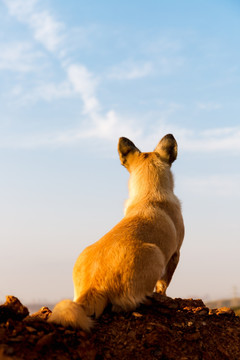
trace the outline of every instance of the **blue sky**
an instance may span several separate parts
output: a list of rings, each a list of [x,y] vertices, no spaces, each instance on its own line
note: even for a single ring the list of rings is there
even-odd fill
[[[208,299],[231,297],[235,286],[240,295],[239,275],[240,271],[239,218],[240,184],[240,104],[239,100],[240,64],[239,36],[240,30],[240,4],[236,1],[134,1],[107,1],[1,0],[0,5],[0,107],[0,163],[1,167],[0,188],[1,241],[0,270],[1,276],[0,299],[11,293],[26,302],[39,300],[54,301],[73,295],[71,272],[77,256],[85,247],[98,239],[123,217],[123,205],[127,195],[127,172],[120,164],[117,153],[117,143],[120,136],[129,137],[142,151],[151,151],[165,134],[172,132],[179,144],[179,156],[173,167],[177,195],[182,201],[186,232],[180,263],[168,292],[173,297],[201,297]]]

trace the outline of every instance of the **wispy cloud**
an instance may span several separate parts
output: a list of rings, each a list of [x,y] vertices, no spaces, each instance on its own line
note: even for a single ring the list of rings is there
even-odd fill
[[[119,131],[130,136],[136,133],[136,129],[132,130],[131,121],[126,121],[120,117],[111,108],[103,112],[97,94],[97,88],[99,80],[86,66],[80,63],[71,62],[67,52],[67,48],[62,40],[65,35],[64,31],[65,27],[63,23],[58,22],[48,11],[41,11],[37,8],[39,4],[38,0],[3,0],[8,8],[11,15],[16,17],[19,21],[24,23],[29,26],[32,31],[35,41],[39,42],[49,51],[55,56],[59,64],[65,75],[65,79],[60,83],[56,84],[52,82],[41,82],[30,92],[23,94],[22,86],[15,86],[13,93],[20,95],[23,102],[32,101],[39,99],[43,99],[50,102],[53,99],[66,98],[72,96],[78,96],[82,101],[83,108],[81,115],[81,124],[75,128],[63,131],[33,134],[29,137],[9,139],[5,137],[0,143],[0,147],[25,147],[29,148],[43,146],[61,146],[74,144],[83,139],[94,138],[111,140],[118,135]],[[136,70],[131,76],[140,76],[140,69]],[[149,67],[145,65],[144,72],[149,71]]]
[[[9,146],[15,144],[32,147],[58,145],[58,146],[75,144],[81,139],[96,138],[111,141],[120,135],[132,137],[142,143],[152,147],[157,134],[172,132],[181,143],[181,148],[185,151],[207,152],[212,151],[233,151],[240,154],[240,127],[218,128],[208,131],[197,132],[183,127],[176,126],[168,121],[170,114],[179,108],[179,104],[173,104],[169,107],[161,110],[159,115],[160,121],[151,118],[152,135],[147,135],[146,128],[150,125],[138,118],[122,116],[112,109],[103,107],[97,94],[100,80],[85,64],[72,61],[64,41],[66,34],[66,27],[64,23],[57,20],[49,11],[41,9],[41,3],[37,0],[3,0],[12,16],[22,23],[26,24],[31,30],[34,41],[40,43],[51,55],[57,63],[63,74],[63,79],[59,82],[39,80],[34,89],[24,94],[22,85],[16,85],[13,90],[14,95],[21,96],[24,101],[38,99],[50,100],[78,96],[81,101],[82,108],[79,112],[80,119],[78,127],[55,133],[31,135],[30,140],[24,139],[17,141],[8,139]],[[24,72],[31,71],[36,56],[41,56],[40,52],[33,54],[31,45],[22,43],[17,45],[15,49],[9,46],[0,56],[0,69],[15,69]],[[128,61],[117,65],[109,71],[109,76],[113,79],[121,79],[130,80],[142,78],[151,75],[156,70],[153,61],[138,62]],[[196,105],[202,110],[219,109],[219,104],[210,102],[206,103],[201,102]],[[161,55],[158,63],[162,65],[163,71],[168,71],[169,61]],[[181,58],[175,58],[171,53],[175,68],[181,65]],[[7,146],[6,136],[1,142],[0,146]],[[172,46],[169,51],[176,52],[176,46]]]
[[[73,90],[71,84],[67,81],[63,81],[59,83],[49,82],[41,82],[28,92],[24,89],[23,89],[21,85],[16,85],[12,90],[11,94],[17,98],[16,102],[22,104],[20,105],[25,105],[30,103],[32,104],[39,100],[43,100],[49,102],[56,100],[73,97],[75,92]]]
[[[119,136],[119,132],[122,134],[130,137],[137,134],[140,135],[142,130],[136,131],[135,125],[133,125],[131,119],[124,119],[111,108],[103,112],[102,107],[97,95],[97,90],[100,79],[91,72],[84,64],[72,62],[71,61],[67,51],[67,47],[62,40],[65,35],[65,25],[59,22],[47,11],[39,11],[37,7],[39,3],[38,0],[28,0],[26,5],[24,0],[4,0],[8,7],[11,14],[16,17],[19,21],[26,23],[33,31],[34,39],[39,42],[56,57],[61,67],[65,74],[65,78],[63,82],[59,84],[55,84],[52,82],[43,82],[37,85],[34,90],[23,97],[24,101],[39,99],[50,100],[64,97],[77,96],[81,98],[83,107],[82,112],[82,121],[78,127],[62,132],[35,135],[35,141],[24,141],[25,146],[31,146],[52,145],[56,146],[74,144],[83,139],[94,138],[112,140]],[[150,63],[145,63],[136,65],[132,63],[130,67],[129,63],[119,76],[131,79],[147,76],[152,71],[152,67]]]
[[[209,196],[213,197],[216,196],[222,198],[228,198],[232,196],[236,199],[236,197],[240,197],[240,189],[239,185],[240,181],[240,174],[233,176],[232,174],[228,175],[224,174],[215,174],[213,175],[209,175],[193,177],[182,177],[179,179],[184,192],[188,193],[192,193],[209,198]]]
[[[20,136],[18,135],[14,135],[10,137],[0,137],[0,148],[10,148],[19,149],[17,148],[30,149],[44,147],[55,147],[74,146],[78,145],[81,146],[83,140],[97,140],[106,141],[106,147],[116,147],[116,142],[119,137],[119,134],[134,139],[142,139],[142,128],[136,128],[134,122],[130,119],[122,118],[112,110],[110,110],[105,114],[101,114],[97,112],[91,112],[90,117],[89,116],[79,126],[63,131],[55,131],[32,133],[28,135],[24,134]]]
[[[17,17],[21,19],[23,17],[32,12],[38,0],[3,0],[3,1],[8,8],[11,15],[17,16]]]
[[[55,20],[54,18],[48,11],[44,10],[45,11],[38,10],[37,6],[39,2],[38,0],[3,0],[9,10],[10,14],[16,17],[19,21],[28,25],[32,29],[34,38],[41,43],[47,50],[52,51],[56,51],[63,40],[63,36],[64,24],[60,22]]]
[[[94,77],[88,70],[86,67],[81,64],[71,64],[67,69],[68,78],[74,89],[76,93],[80,95],[83,101],[84,107],[84,112],[90,114],[94,113],[99,110],[99,102],[95,94],[96,92],[97,81]]]
[[[147,54],[154,59],[154,67],[155,73],[161,76],[168,75],[174,73],[180,69],[185,65],[187,60],[185,56],[183,56],[183,46],[187,46],[180,40],[181,36],[176,35],[173,39],[170,35],[166,37],[162,33],[159,37],[157,33],[156,36],[153,36],[152,39],[147,39],[142,45],[142,51]],[[185,34],[184,38],[190,39],[190,34]]]
[[[62,22],[56,21],[54,17],[46,10],[42,11],[38,10],[39,0],[3,0],[8,8],[11,15],[16,17],[19,21],[24,23],[29,26],[32,31],[35,41],[39,42],[49,51],[55,56],[60,66],[65,73],[65,79],[61,86],[49,82],[38,84],[36,88],[29,94],[23,95],[23,101],[37,98],[49,100],[56,98],[66,97],[77,94],[82,100],[83,104],[83,112],[91,117],[96,116],[96,112],[100,111],[100,105],[96,95],[97,78],[82,64],[76,63],[71,63],[68,56],[67,51],[64,45],[63,39],[65,35],[65,26]],[[12,54],[14,65],[18,61],[20,50],[22,56],[22,46],[18,51]],[[22,69],[29,69],[29,65],[22,65]],[[11,58],[8,53],[7,59]],[[0,58],[0,67],[1,65],[1,56]],[[17,70],[20,67],[15,66]]]
[[[144,136],[143,141],[147,148],[153,143],[155,138],[156,138],[156,134],[160,134],[173,133],[180,145],[182,151],[186,152],[197,153],[213,153],[228,152],[234,155],[240,155],[240,126],[232,127],[224,127],[216,128],[209,130],[198,131],[188,128],[180,127],[173,123],[169,123],[163,120],[153,126],[152,132],[152,136]],[[143,134],[145,133],[143,128]]]
[[[130,80],[137,79],[145,77],[149,75],[153,72],[153,66],[151,62],[146,62],[139,64],[140,63],[128,62],[124,62],[124,63],[114,66],[112,70],[110,70],[109,77],[109,78],[121,80]]]
[[[133,124],[124,121],[113,111],[109,111],[103,116],[97,113],[92,116],[92,123],[85,127],[76,128],[69,131],[63,132],[56,135],[58,136],[53,136],[52,139],[53,143],[58,146],[63,144],[67,145],[72,144],[78,144],[80,140],[89,139],[94,139],[107,140],[109,145],[115,145],[120,133],[131,138],[136,138],[141,137],[142,133],[140,129],[138,130],[135,129]]]
[[[85,114],[86,118],[78,126],[62,131],[54,131],[47,133],[39,133],[13,139],[6,138],[0,139],[0,147],[29,148],[59,146],[64,146],[81,145],[83,140],[93,139],[107,141],[106,146],[110,148],[115,147],[115,143],[119,136],[124,136],[128,137],[138,145],[142,151],[148,151],[154,148],[154,146],[159,140],[163,136],[167,133],[173,133],[177,140],[182,152],[201,153],[230,153],[236,156],[240,156],[240,127],[217,128],[199,132],[178,126],[163,120],[153,126],[151,133],[147,133],[147,124],[141,123],[141,119],[127,118],[118,114],[112,110],[102,113],[95,106],[89,108]],[[67,86],[66,93],[71,90]],[[55,94],[54,90],[48,94]]]
[[[214,110],[218,110],[222,108],[222,105],[218,103],[214,102],[198,102],[197,104],[197,108],[201,110],[211,111]]]
[[[27,72],[35,70],[37,61],[41,58],[43,58],[43,54],[39,51],[34,51],[32,44],[25,42],[20,42],[16,43],[5,44],[0,43],[0,70],[10,70],[16,72]]]
[[[39,100],[44,100],[49,102],[55,100],[66,98],[81,97],[83,105],[83,109],[82,113],[90,115],[95,112],[99,111],[99,102],[96,96],[96,90],[98,81],[87,69],[86,67],[80,64],[72,64],[64,68],[65,74],[65,79],[59,83],[39,80],[37,85],[30,91],[20,91],[19,86],[15,86],[13,94],[17,95],[21,103],[25,104],[29,102],[33,103]]]
[[[190,151],[205,152],[228,151],[235,151],[238,155],[240,152],[240,127],[229,127],[227,128],[218,128],[206,131],[203,131],[198,134],[192,131],[186,136],[182,136],[182,145],[185,151]]]

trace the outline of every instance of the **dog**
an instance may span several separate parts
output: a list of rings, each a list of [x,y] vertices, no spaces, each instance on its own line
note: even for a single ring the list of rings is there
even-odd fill
[[[124,217],[120,222],[97,242],[89,246],[81,253],[76,262],[73,271],[74,293],[74,300],[63,300],[55,306],[48,321],[67,327],[80,328],[89,332],[94,323],[93,317],[98,318],[109,304],[112,306],[112,311],[131,311],[146,300],[155,291],[164,295],[179,261],[180,249],[184,236],[184,226],[180,202],[174,193],[174,183],[171,166],[177,157],[177,143],[173,135],[169,134],[162,138],[153,152],[141,152],[128,138],[120,137],[118,145],[118,151],[121,163],[130,173],[129,186],[129,197],[125,204]]]

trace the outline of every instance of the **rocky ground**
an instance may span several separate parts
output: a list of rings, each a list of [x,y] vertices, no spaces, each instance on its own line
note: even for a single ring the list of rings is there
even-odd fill
[[[117,359],[151,360],[158,359],[197,360],[240,359],[240,317],[236,316],[234,312],[228,308],[223,308],[212,310],[208,309],[201,300],[193,300],[173,299],[155,294],[149,305],[144,305],[133,312],[114,314],[108,309],[96,323],[94,329],[88,334],[80,330],[67,329],[51,324],[46,321],[51,314],[49,308],[43,308],[29,317],[28,309],[21,304],[18,299],[12,296],[7,297],[6,303],[0,306],[0,360],[27,360],[44,359],[73,360],[82,359],[86,360]]]

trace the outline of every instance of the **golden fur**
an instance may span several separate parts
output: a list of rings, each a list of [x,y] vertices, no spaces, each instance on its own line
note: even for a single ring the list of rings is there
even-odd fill
[[[169,134],[160,141],[154,152],[146,153],[140,152],[132,142],[125,138],[120,138],[118,148],[121,163],[130,171],[129,190],[129,198],[126,202],[125,209],[125,216],[117,225],[98,241],[84,250],[79,256],[73,269],[74,301],[65,300],[57,304],[54,309],[49,321],[67,326],[89,330],[93,324],[91,316],[99,317],[108,304],[112,304],[112,311],[127,311],[135,309],[140,303],[144,302],[147,296],[151,296],[154,289],[164,295],[179,261],[179,254],[184,235],[184,228],[180,203],[173,191],[174,184],[170,166],[177,156],[177,143],[173,136]]]

